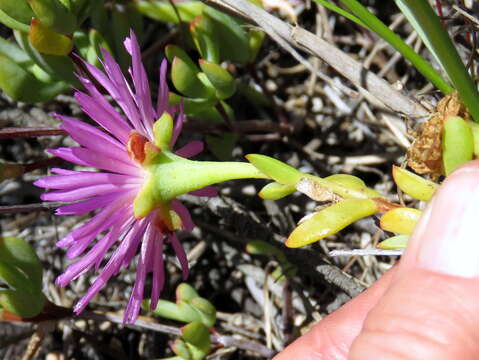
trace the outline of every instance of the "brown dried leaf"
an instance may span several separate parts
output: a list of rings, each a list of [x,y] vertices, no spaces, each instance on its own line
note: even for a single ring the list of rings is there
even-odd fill
[[[321,185],[317,182],[310,178],[305,177],[300,180],[296,186],[297,190],[303,193],[312,199],[319,202],[336,202],[342,198],[337,195],[330,189]]]
[[[467,120],[470,116],[465,107],[459,100],[457,93],[447,95],[440,100],[436,108],[437,112],[433,114],[422,126],[417,137],[408,151],[408,164],[417,174],[430,174],[434,177],[438,177],[443,174],[442,163],[442,132],[445,119],[449,116],[460,116]]]

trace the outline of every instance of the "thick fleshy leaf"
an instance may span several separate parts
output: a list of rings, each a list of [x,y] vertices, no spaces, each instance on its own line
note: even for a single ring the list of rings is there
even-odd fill
[[[169,358],[167,359],[162,359],[165,360],[195,360],[191,352],[187,343],[180,339],[176,339],[171,346],[171,347],[173,351],[178,357]]]
[[[219,41],[220,57],[222,59],[244,64],[248,62],[250,58],[249,38],[248,33],[244,30],[243,23],[221,12],[210,7],[206,7],[203,12],[203,15],[211,18],[214,22]]]
[[[304,174],[292,167],[280,161],[270,157],[264,155],[258,154],[250,154],[245,156],[249,162],[264,174],[281,184],[296,185],[301,178],[304,177]]]
[[[325,178],[325,180],[338,184],[342,185],[346,187],[355,191],[363,193],[369,198],[381,197],[379,193],[367,187],[363,180],[355,176],[347,174],[335,174]]]
[[[181,328],[182,337],[186,342],[191,344],[196,347],[202,352],[207,353],[211,350],[211,343],[209,330],[203,323],[199,322],[193,322]]]
[[[34,15],[33,11],[29,5],[27,0],[0,0],[0,10],[12,18],[19,22],[24,24],[29,25],[31,20]]]
[[[262,199],[269,200],[277,200],[289,195],[296,191],[296,187],[294,185],[286,184],[286,185],[275,182],[272,182],[263,187],[258,194]]]
[[[385,240],[381,242],[377,245],[377,248],[385,250],[387,250],[404,249],[407,245],[409,240],[409,235],[399,235],[392,237]]]
[[[0,290],[0,306],[6,310],[20,317],[24,318],[28,318],[33,317],[37,315],[43,310],[46,300],[45,296],[40,292],[34,294],[33,296],[30,292],[7,290]]]
[[[216,321],[216,309],[212,303],[205,299],[200,297],[192,299],[190,303],[199,314],[201,321],[204,325],[209,327],[214,325]]]
[[[231,97],[235,93],[236,89],[236,84],[235,80],[228,71],[224,69],[219,65],[215,64],[215,63],[200,59],[199,63],[202,70],[206,75],[215,89],[216,93],[216,97],[219,99],[225,99]]]
[[[2,10],[0,8],[0,23],[1,23],[10,28],[14,30],[25,32],[29,32],[29,26],[17,20],[10,16]]]
[[[403,208],[397,208],[387,211],[381,218],[380,222],[380,226],[383,230],[401,234],[410,235],[413,231],[416,224],[422,212],[419,210],[411,208],[401,207]]]
[[[202,2],[196,1],[191,1],[175,2],[175,8],[168,2],[157,0],[141,0],[135,2],[136,6],[142,14],[155,20],[166,22],[179,23],[179,20],[176,11],[178,12],[182,22],[191,22],[193,19],[201,14],[205,6]]]
[[[71,52],[73,44],[72,40],[68,37],[62,34],[58,33],[43,25],[41,22],[36,19],[32,19],[29,36],[31,44],[40,52],[44,54],[53,55],[67,55]]]
[[[195,289],[190,285],[186,283],[181,283],[176,289],[176,294],[177,302],[182,301],[190,301],[194,298],[198,297],[199,295]]]
[[[220,51],[218,41],[218,33],[216,32],[216,28],[212,20],[207,16],[199,16],[193,20],[190,24],[190,31],[194,42],[196,47],[200,53],[201,57],[207,61],[215,63],[219,63],[220,59],[219,54]]]
[[[322,239],[339,231],[354,222],[364,217],[370,216],[378,211],[376,203],[370,199],[346,199],[321,210],[305,220],[290,234],[285,244],[287,247],[295,248],[307,245]]]
[[[403,168],[393,165],[393,171],[392,171],[394,180],[398,187],[405,193],[416,199],[423,201],[429,201],[439,186],[435,183],[422,177],[415,174]]]
[[[64,90],[68,87],[64,82],[45,83],[41,82],[26,70],[8,57],[0,55],[0,88],[7,94],[15,100],[29,103],[40,102],[49,100]]]
[[[210,98],[214,96],[214,89],[206,87],[203,82],[199,78],[200,74],[196,66],[194,67],[180,58],[176,56],[173,60],[171,71],[172,82],[178,91],[187,96],[195,98]]]
[[[153,311],[154,314],[163,318],[184,322],[201,321],[200,316],[198,312],[189,303],[182,301],[176,304],[172,302],[160,299],[156,307]],[[145,309],[149,309],[149,302],[145,301],[143,306]]]
[[[459,166],[472,159],[474,151],[474,140],[471,128],[470,128],[465,120],[457,116],[448,116],[444,122],[444,126],[442,144],[443,153],[442,156],[445,175],[448,175]]]
[[[74,32],[78,24],[74,13],[69,9],[59,0],[29,0],[30,5],[38,20],[40,20],[45,26],[63,34],[70,34]]]

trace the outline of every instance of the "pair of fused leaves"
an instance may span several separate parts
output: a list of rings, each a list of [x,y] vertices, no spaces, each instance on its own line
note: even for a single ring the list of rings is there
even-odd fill
[[[33,317],[41,312],[45,303],[45,298],[42,292],[42,266],[37,256],[29,244],[19,238],[13,237],[0,237],[0,278],[3,283],[0,290],[0,306],[7,311],[23,318]]]
[[[213,326],[216,321],[216,309],[209,301],[199,296],[195,289],[188,284],[182,283],[176,288],[176,303],[160,299],[156,308],[153,313],[161,317],[187,323],[187,325],[181,328],[181,337],[175,340],[172,346],[172,350],[178,356],[168,359],[197,360],[202,360],[208,355],[211,349],[211,344],[209,327]],[[149,309],[149,301],[145,301],[143,305],[144,309]]]
[[[299,247],[313,243],[337,232],[359,219],[378,213],[384,213],[381,220],[381,226],[384,230],[403,234],[402,236],[389,239],[380,244],[380,248],[403,248],[407,242],[407,237],[412,231],[421,213],[419,210],[395,206],[382,199],[378,193],[367,187],[361,179],[350,175],[338,174],[322,178],[303,173],[282,162],[263,155],[252,154],[247,156],[248,160],[262,172],[276,181],[265,186],[258,194],[265,199],[275,200],[290,194],[297,190],[317,201],[330,203],[330,205],[303,219],[288,238],[286,245],[290,247]],[[438,185],[404,169],[394,166],[393,173],[395,181],[402,191],[419,200],[428,201],[436,190]]]
[[[196,322],[200,322],[208,327],[213,326],[216,320],[216,309],[209,301],[199,296],[195,289],[185,283],[181,283],[176,290],[176,303],[160,299],[156,308],[152,312],[156,315],[165,318],[187,323]],[[144,309],[149,309],[149,301],[145,301],[143,305]]]

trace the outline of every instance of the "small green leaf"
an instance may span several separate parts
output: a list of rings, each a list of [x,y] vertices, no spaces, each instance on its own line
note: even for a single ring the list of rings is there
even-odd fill
[[[187,345],[184,341],[180,339],[176,339],[172,345],[172,349],[174,353],[178,355],[181,359],[186,360],[193,360],[193,357]]]
[[[176,289],[176,295],[177,301],[190,301],[195,298],[200,296],[199,295],[195,289],[190,285],[186,283],[180,283]]]
[[[160,317],[187,323],[188,322],[197,321],[201,321],[201,318],[197,310],[195,310],[193,306],[183,301],[176,303],[160,299],[157,306],[154,310],[151,310],[154,314]],[[149,300],[144,305],[145,310],[149,310]]]
[[[416,199],[423,201],[429,201],[439,186],[435,183],[429,180],[427,180],[403,168],[393,165],[393,171],[392,171],[394,180],[398,187],[405,193]]]
[[[387,250],[404,249],[407,245],[409,240],[409,235],[396,235],[398,236],[391,237],[381,242],[376,247],[380,249]]]
[[[220,58],[226,60],[238,63],[245,64],[250,60],[250,55],[249,37],[247,33],[243,28],[243,23],[221,12],[210,7],[206,7],[203,12],[204,16],[210,17],[214,22],[218,36],[219,42]]]
[[[289,184],[284,185],[276,182],[272,182],[263,187],[258,194],[262,199],[269,200],[277,200],[289,195],[295,192],[297,188],[293,185]]]
[[[214,96],[214,90],[207,87],[204,84],[199,78],[199,72],[196,66],[193,67],[188,63],[178,57],[174,57],[172,65],[171,72],[172,81],[177,90],[187,96],[195,98],[210,98]]]
[[[200,320],[204,325],[209,326],[213,326],[216,321],[216,309],[213,304],[212,304],[207,300],[198,296],[197,298],[192,299],[190,303],[199,314]]]
[[[19,22],[24,24],[29,25],[31,20],[34,15],[33,11],[29,5],[27,0],[0,0],[0,10],[10,17]]]
[[[457,116],[448,116],[444,122],[444,126],[442,142],[442,146],[443,152],[442,157],[445,174],[448,175],[454,170],[461,165],[472,159],[474,151],[474,140],[471,128],[468,125],[465,120]]]
[[[202,70],[206,75],[215,89],[216,91],[216,97],[219,99],[225,99],[231,97],[235,93],[236,89],[236,84],[235,80],[227,70],[223,69],[220,65],[201,59],[200,58],[199,63]]]
[[[33,295],[31,293],[23,291],[5,290],[0,290],[0,306],[12,313],[23,318],[30,318],[35,316],[39,314],[43,309],[46,303],[46,299],[44,295],[40,292],[38,292]]]
[[[270,255],[274,256],[281,262],[286,262],[286,258],[283,252],[275,246],[267,242],[260,240],[255,241],[251,241],[246,245],[246,251],[251,254],[258,255]]]
[[[401,234],[410,235],[413,231],[416,224],[419,218],[422,213],[420,210],[405,207],[397,208],[388,211],[381,217],[380,226],[383,230],[397,233]]]
[[[31,44],[41,53],[51,55],[67,55],[71,52],[73,45],[72,40],[68,37],[62,34],[56,32],[45,26],[39,21],[33,18],[30,27],[29,37]]]
[[[321,210],[305,220],[290,234],[285,244],[288,247],[295,248],[307,245],[322,239],[339,231],[354,222],[364,217],[372,215],[378,211],[375,201],[368,199],[346,199]]]
[[[57,0],[28,0],[33,11],[40,22],[46,27],[50,28],[55,31],[64,34],[72,34],[78,26],[75,14],[74,14],[61,2]]]
[[[136,6],[142,14],[155,20],[166,22],[180,23],[175,10],[169,2],[154,0],[141,0],[136,2],[135,1]],[[191,22],[193,19],[201,14],[205,6],[204,4],[198,1],[186,1],[182,2],[176,2],[175,6],[183,22]]]
[[[304,174],[292,167],[280,161],[270,157],[264,155],[258,154],[250,154],[245,156],[249,162],[264,174],[281,184],[296,185],[301,178],[304,177]]]
[[[208,329],[205,325],[200,322],[193,322],[181,328],[182,336],[183,340],[199,349],[202,352],[206,354],[211,350],[211,346],[210,333]]]
[[[379,193],[367,187],[363,180],[355,176],[347,174],[334,174],[323,179],[336,184],[342,185],[352,190],[363,193],[369,198],[381,197]]]
[[[190,24],[190,31],[194,42],[196,47],[200,53],[202,58],[214,63],[218,63],[220,59],[219,54],[218,34],[215,27],[213,21],[208,17],[204,16],[200,16],[196,18]]]
[[[217,103],[217,99],[213,98],[208,99],[194,98],[183,97],[177,94],[170,92],[169,97],[169,103],[173,105],[182,103],[184,107],[185,114],[188,116],[194,116],[203,119],[205,118],[199,115],[203,111],[214,109],[215,104]],[[221,122],[221,119],[218,121]]]
[[[23,23],[16,20],[3,11],[1,9],[0,12],[0,22],[11,29],[26,32],[30,31],[29,30],[29,26]]]

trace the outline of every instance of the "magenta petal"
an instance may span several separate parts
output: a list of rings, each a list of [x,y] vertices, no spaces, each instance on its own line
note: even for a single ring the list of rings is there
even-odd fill
[[[157,115],[159,116],[168,110],[168,103],[169,91],[166,79],[167,67],[167,60],[163,59],[160,66],[160,74],[158,91],[157,106]]]
[[[75,95],[76,100],[80,103],[82,110],[92,119],[106,130],[112,134],[123,143],[126,144],[130,133],[132,129],[127,125],[118,112],[98,93],[98,97],[92,97],[81,92],[76,92]]]
[[[96,152],[80,147],[74,147],[72,148],[65,148],[49,149],[48,151],[52,154],[61,158],[79,165],[87,166],[119,173],[135,176],[140,176],[140,169],[135,163],[127,164],[125,163]]]
[[[148,135],[150,138],[150,131],[147,131],[143,123],[134,100],[129,86],[124,77],[118,64],[108,52],[102,50],[104,61],[103,66],[110,79],[116,87],[118,97],[115,99],[135,129],[144,135]]]
[[[142,182],[140,178],[131,177],[131,176],[117,174],[96,172],[74,172],[73,174],[50,176],[42,178],[34,182],[34,185],[44,188],[64,190],[78,188],[88,186],[105,184],[124,185],[129,184],[133,185],[135,184],[141,186]]]
[[[64,205],[58,208],[55,212],[56,215],[74,215],[83,214],[100,208],[105,206],[110,203],[113,199],[117,197],[117,194],[113,193],[111,194],[103,195],[84,201],[77,203],[72,204]]]
[[[190,214],[186,207],[178,200],[177,199],[173,199],[171,203],[172,209],[180,216],[183,226],[184,229],[188,231],[192,231],[195,226],[193,222]]]
[[[154,310],[157,306],[160,294],[164,286],[165,278],[164,270],[163,251],[163,238],[162,234],[155,233],[154,246],[152,257],[153,257],[153,266],[152,273],[153,271],[152,287],[151,296],[150,309]]]
[[[204,147],[204,145],[202,141],[195,140],[190,142],[175,152],[177,155],[182,157],[189,158],[194,156],[202,152]]]
[[[65,117],[58,115],[56,116],[63,121],[62,128],[69,133],[72,138],[81,145],[93,151],[100,153],[128,164],[132,162],[127,153],[125,146],[102,131],[90,125],[72,118]]]
[[[134,323],[138,316],[143,298],[144,286],[147,272],[148,262],[152,253],[153,243],[153,237],[148,237],[143,240],[137,266],[137,270],[135,282],[124,316],[123,323]]]
[[[136,222],[140,224],[140,227],[131,231],[135,231],[137,233],[132,233],[131,236],[136,236],[135,241],[133,241],[131,246],[127,250],[123,258],[121,266],[126,268],[130,264],[133,258],[137,252],[137,250],[139,243],[142,238],[147,238],[151,236],[152,226],[150,226],[151,222],[151,215],[148,215],[147,217]]]
[[[218,190],[216,187],[212,186],[208,186],[191,192],[189,194],[196,196],[203,197],[214,197],[218,195]]]
[[[183,126],[183,124],[185,120],[184,107],[182,103],[180,103],[179,107],[179,111],[174,111],[177,112],[177,113],[175,125],[173,130],[172,141],[171,139],[171,144],[172,148],[175,145]]]
[[[176,255],[181,265],[182,270],[183,280],[185,280],[188,278],[189,270],[189,266],[186,253],[185,252],[177,237],[175,233],[171,233],[170,235],[169,233],[169,239],[172,245]]]
[[[45,193],[41,195],[41,199],[45,201],[77,201],[86,199],[94,196],[103,195],[111,193],[116,193],[120,196],[124,196],[126,192],[127,193],[134,189],[138,189],[137,185],[130,185],[100,184],[91,186],[78,188],[70,190],[61,190]]]
[[[151,129],[156,116],[156,115],[152,106],[151,95],[150,89],[146,73],[142,63],[140,46],[134,33],[130,30],[130,38],[125,39],[125,45],[132,58],[132,74],[131,74],[135,91],[135,101],[140,111],[142,119],[146,128],[147,129]]]

